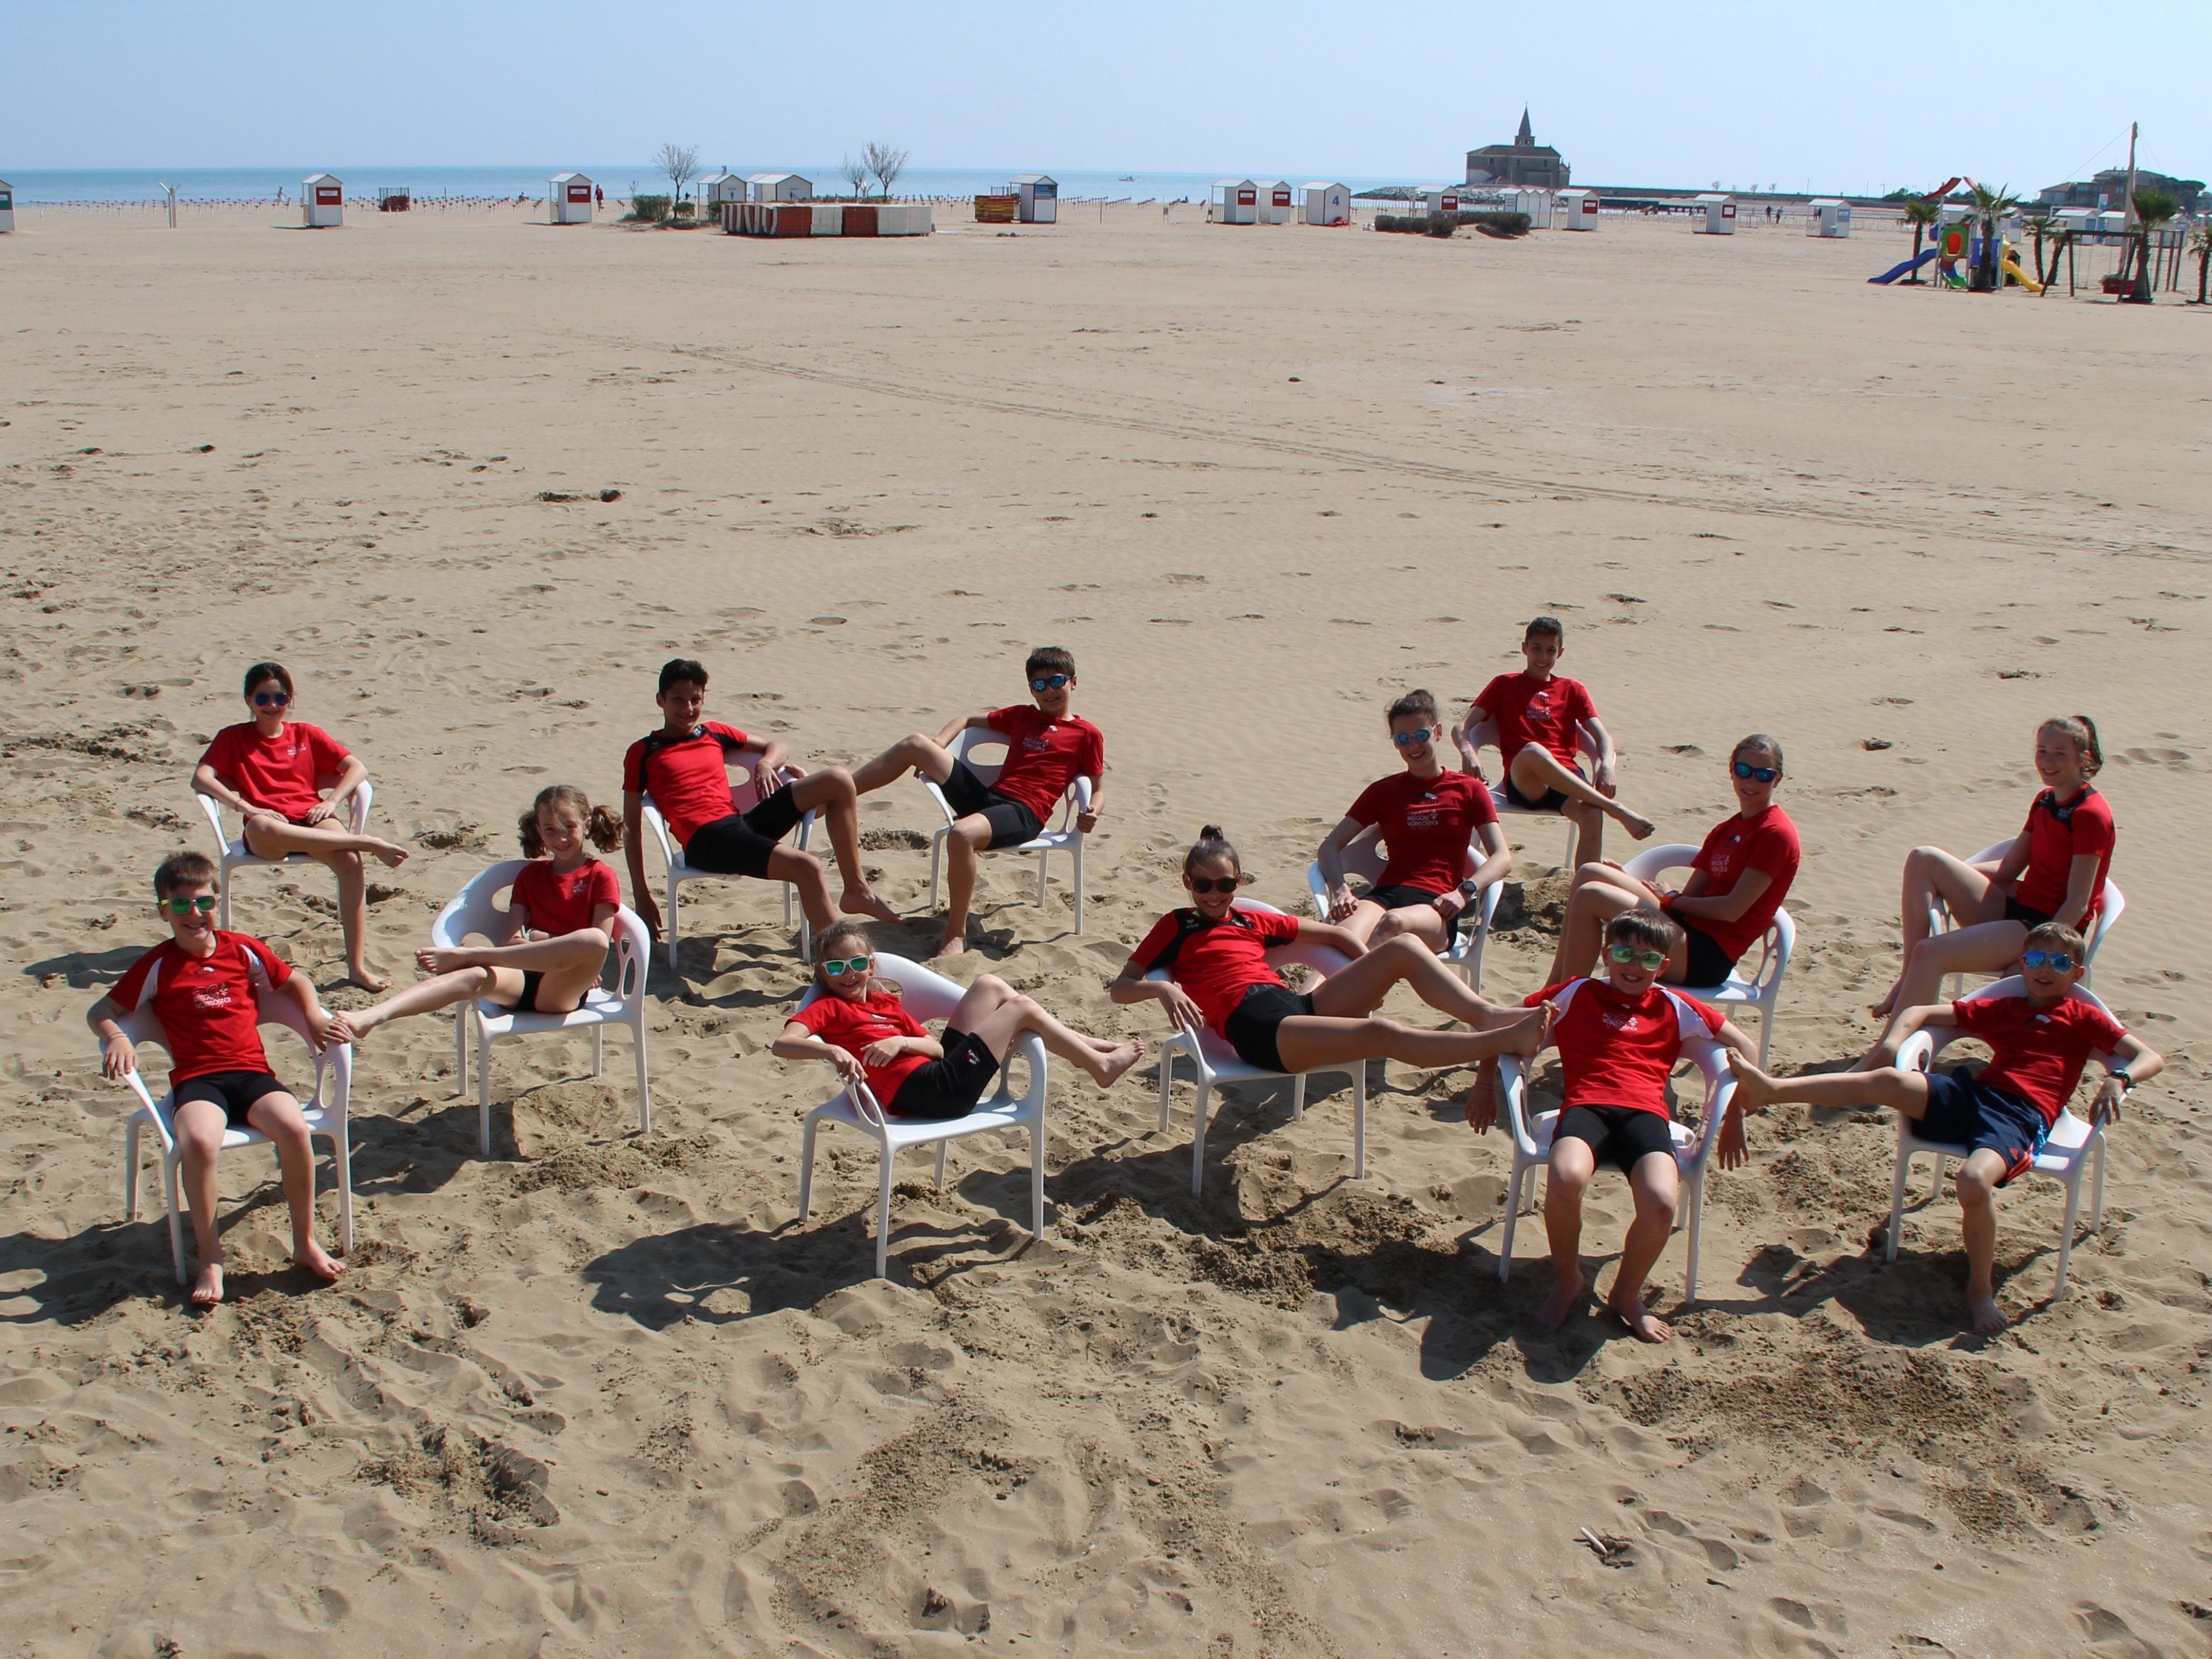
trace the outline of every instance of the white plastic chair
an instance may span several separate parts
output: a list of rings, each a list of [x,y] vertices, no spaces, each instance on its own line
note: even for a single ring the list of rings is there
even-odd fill
[[[2067,1196],[2052,1300],[2063,1296],[2085,1168],[2094,1165],[2091,1219],[2084,1238],[2100,1229],[2104,1197],[2106,1126],[2092,1124],[2069,1110],[2063,1111],[2032,1164],[2030,1173],[2054,1179],[2064,1186]],[[1894,1262],[1899,1252],[1902,1214],[1913,1156],[1924,1153],[1934,1157],[1936,1169],[1929,1201],[1938,1198],[1950,1160],[1967,1158],[1969,1148],[1923,1139],[1915,1131],[1913,1120],[1900,1116],[1885,1259]],[[1952,1028],[1918,1030],[1899,1048],[1897,1066],[1931,1073],[1944,1046],[1972,1035]],[[2025,982],[2015,975],[1975,991],[1967,1001],[2025,994]],[[2110,1013],[2104,1004],[2084,986],[2077,985],[2070,994]],[[2092,1057],[2109,1069],[2114,1057],[2100,1051]]]
[[[264,859],[249,851],[242,830],[236,839],[230,838],[224,826],[222,808],[213,798],[194,789],[193,794],[210,823],[219,848],[220,927],[227,930],[231,927],[231,872],[235,868],[301,866],[314,862],[306,854],[295,852],[279,860]],[[374,793],[372,783],[366,777],[350,794],[348,826],[354,835],[365,835]]]
[[[350,1254],[354,1239],[348,1117],[352,1054],[350,1045],[337,1042],[318,1054],[313,1050],[304,1017],[294,1003],[263,988],[258,970],[254,975],[260,1024],[284,1026],[307,1042],[316,1068],[313,1096],[301,1102],[309,1133],[331,1141],[333,1171],[340,1201],[340,1255]],[[159,1145],[162,1163],[162,1179],[175,1276],[179,1285],[187,1282],[178,1170],[181,1157],[175,1133],[173,1088],[155,1098],[137,1068],[123,1079],[141,1102],[126,1123],[125,1219],[137,1219],[141,1131],[150,1127]],[[139,1006],[116,1022],[141,1053],[149,1043],[168,1049],[168,1039],[149,1005],[155,988],[150,983]],[[245,1125],[228,1127],[221,1146],[224,1152],[268,1141],[260,1132]]]
[[[1502,818],[1521,817],[1551,817],[1565,824],[1567,834],[1566,849],[1559,868],[1573,871],[1576,826],[1560,812],[1547,812],[1519,805],[1510,795],[1502,777],[1490,786],[1493,801]],[[1469,741],[1479,755],[1485,747],[1498,750],[1504,763],[1494,718],[1483,720],[1474,730]],[[1585,770],[1594,776],[1598,757],[1598,746],[1586,727],[1577,725],[1577,750],[1587,763]]]
[[[609,1025],[628,1025],[633,1032],[640,1132],[649,1134],[652,1125],[645,1020],[645,985],[652,942],[642,920],[627,906],[620,906],[614,918],[611,956],[616,965],[615,988],[593,988],[580,1007],[562,1015],[509,1009],[481,999],[456,1004],[454,1014],[458,1088],[464,1092],[468,1086],[470,1036],[476,1036],[480,1154],[491,1155],[490,1050],[497,1040],[554,1031],[590,1029],[592,1039],[592,1075],[603,1073],[605,1031]],[[474,935],[490,944],[505,939],[507,907],[496,901],[509,890],[527,860],[510,860],[493,865],[475,876],[447,903],[431,925],[432,942],[440,948],[459,948]]]
[[[1049,858],[1054,851],[1066,851],[1073,859],[1073,934],[1082,936],[1085,890],[1085,836],[1076,826],[1077,816],[1090,810],[1091,788],[1090,778],[1080,776],[1073,781],[1065,794],[1066,809],[1059,830],[1048,829],[1031,840],[1000,851],[1019,854],[1034,852],[1038,857],[1038,905],[1044,905],[1048,895]],[[1006,748],[1008,738],[995,731],[969,728],[959,733],[950,750],[956,758],[965,762],[985,785],[995,784],[1004,763],[976,760],[977,748]],[[924,775],[917,775],[945,817],[945,824],[932,835],[929,904],[934,909],[945,844],[958,818],[939,784]]]
[[[886,1278],[895,1158],[905,1148],[933,1143],[937,1147],[935,1180],[939,1191],[944,1188],[947,1148],[951,1141],[976,1133],[1029,1129],[1031,1141],[1032,1236],[1041,1236],[1044,1221],[1046,1053],[1036,1033],[1025,1031],[1013,1042],[1000,1071],[998,1091],[963,1118],[942,1121],[910,1120],[887,1115],[865,1083],[856,1083],[807,1114],[805,1122],[799,1221],[808,1220],[817,1132],[822,1123],[842,1124],[875,1138],[879,1158],[875,1277]],[[899,985],[906,1008],[919,1021],[949,1018],[964,992],[960,985],[905,958],[879,951],[875,954],[876,974]],[[1027,1070],[1024,1092],[1013,1094],[1010,1071],[1018,1057]],[[802,1010],[826,994],[818,984],[811,985],[796,1006]]]
[[[1478,894],[1474,925],[1466,925],[1466,911],[1462,911],[1461,924],[1446,951],[1438,953],[1439,960],[1456,970],[1474,991],[1480,992],[1484,951],[1503,884],[1495,882]],[[1384,865],[1377,826],[1368,826],[1340,851],[1345,876],[1363,878],[1372,888]],[[1327,884],[1317,859],[1309,864],[1308,880],[1318,918],[1328,919],[1329,904]],[[1478,844],[1472,844],[1460,873],[1462,878],[1471,876],[1486,854]]]
[[[1778,908],[1759,945],[1762,952],[1756,969],[1747,979],[1739,969],[1717,987],[1680,987],[1686,994],[1723,1009],[1756,1009],[1760,1024],[1759,1063],[1762,1071],[1766,1066],[1775,1018],[1784,981],[1794,948],[1796,925],[1785,908]],[[1690,867],[1700,848],[1683,842],[1655,847],[1636,855],[1622,866],[1626,874],[1652,882],[1669,870]]]
[[[1688,1249],[1684,1304],[1694,1301],[1698,1270],[1705,1178],[1735,1086],[1722,1043],[1702,1035],[1684,1040],[1681,1057],[1693,1063],[1706,1080],[1707,1092],[1702,1121],[1695,1128],[1676,1121],[1670,1123],[1674,1152],[1687,1200],[1677,1218],[1677,1227],[1687,1227]],[[1507,1214],[1497,1270],[1502,1283],[1509,1279],[1517,1219],[1524,1208],[1534,1210],[1534,1173],[1547,1164],[1559,1112],[1555,1109],[1529,1119],[1526,1098],[1526,1069],[1519,1055],[1501,1056],[1499,1085],[1504,1101],[1504,1121],[1513,1139],[1513,1160],[1509,1182]]]
[[[2094,927],[2087,938],[2083,975],[2077,988],[2087,990],[2091,983],[2093,965],[2102,941],[2125,908],[2125,898],[2115,883],[2107,876],[2103,886],[2102,900]],[[1941,896],[1931,896],[1928,912],[1929,936],[1952,930],[1958,924]],[[2018,837],[2008,837],[1975,854],[1967,862],[1977,866],[2002,860],[2013,847]],[[1956,975],[1946,976],[1954,982],[1963,981],[1963,975]]]
[[[1354,1178],[1365,1176],[1366,1073],[1364,1060],[1317,1066],[1300,1073],[1282,1073],[1252,1066],[1240,1059],[1228,1042],[1206,1026],[1181,1028],[1162,1042],[1158,1054],[1160,1089],[1159,1131],[1169,1128],[1174,1060],[1179,1051],[1191,1060],[1194,1084],[1192,1192],[1195,1197],[1202,1193],[1208,1103],[1214,1088],[1222,1085],[1280,1082],[1286,1078],[1292,1083],[1291,1115],[1294,1120],[1303,1115],[1308,1077],[1342,1073],[1353,1082]],[[1270,945],[1268,954],[1277,963],[1297,963],[1311,970],[1310,986],[1350,964],[1334,947],[1297,941]],[[1241,897],[1234,902],[1236,908],[1250,912],[1284,915],[1273,906]],[[1173,978],[1168,969],[1155,969],[1145,976],[1157,982]]]
[[[706,878],[741,879],[727,873],[695,869],[687,864],[684,848],[672,836],[659,810],[648,792],[642,798],[642,818],[659,847],[665,872],[664,921],[667,930],[667,956],[672,971],[678,968],[679,889],[685,883]],[[732,781],[732,810],[739,814],[749,811],[763,799],[756,777],[749,771],[739,780]],[[803,815],[798,825],[796,847],[806,851],[817,814],[811,811]],[[793,925],[795,890],[790,883],[781,883],[784,926]],[[811,959],[811,925],[801,911],[799,917],[802,960]],[[798,775],[787,771],[781,775],[781,783],[794,781]]]

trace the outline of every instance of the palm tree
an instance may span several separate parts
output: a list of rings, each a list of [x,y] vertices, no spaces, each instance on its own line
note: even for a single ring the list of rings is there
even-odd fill
[[[2190,247],[2197,256],[2199,265],[2199,284],[2197,304],[2207,303],[2208,276],[2212,276],[2212,219],[2205,219],[2197,223],[2191,235]]]
[[[2058,222],[2049,215],[2039,212],[2025,217],[2024,225],[2032,240],[2036,280],[2040,283],[2048,283],[2044,273],[2044,252],[2046,238],[2054,238],[2059,228]]]
[[[1905,221],[1912,226],[1914,236],[1913,256],[1916,264],[1921,255],[1923,238],[1929,228],[1935,223],[1940,214],[1940,204],[1932,198],[1912,198],[1904,204],[1903,211]],[[1916,270],[1905,280],[1917,284],[1923,280]]]
[[[2151,241],[2154,232],[2175,217],[2180,206],[2174,198],[2154,188],[2137,191],[2133,199],[2138,226],[2138,266],[2135,287],[2128,298],[2135,303],[2152,302]]]
[[[2020,198],[2009,192],[2008,186],[2002,185],[1993,189],[1976,182],[1972,190],[1974,210],[1981,227],[1981,250],[1969,285],[1975,291],[1995,292],[2000,289],[1998,222],[2020,205]]]

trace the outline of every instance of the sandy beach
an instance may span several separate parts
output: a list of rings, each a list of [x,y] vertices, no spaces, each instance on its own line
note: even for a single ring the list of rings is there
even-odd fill
[[[2212,320],[2203,310],[1869,288],[1910,240],[1623,221],[1514,242],[1199,223],[1194,209],[1085,208],[1051,229],[953,223],[916,240],[790,242],[524,224],[510,215],[355,216],[343,231],[48,210],[1,241],[0,548],[5,561],[0,995],[13,1088],[0,1295],[0,1604],[20,1654],[339,1653],[1242,1654],[2203,1654],[2212,1612],[2203,1372],[2212,1339],[2203,964],[2212,649]],[[994,971],[1091,1033],[1164,1035],[1158,1010],[1113,1006],[1103,988],[1159,913],[1201,823],[1226,827],[1267,902],[1301,908],[1315,842],[1393,758],[1381,709],[1413,685],[1462,708],[1548,611],[1622,749],[1622,795],[1690,843],[1732,808],[1723,765],[1744,732],[1778,733],[1806,855],[1773,1062],[1786,1073],[1860,1051],[1897,961],[1899,864],[1920,842],[1971,854],[2021,825],[2038,720],[2082,709],[2103,729],[2127,912],[2097,963],[2096,991],[2171,1062],[2111,1139],[2106,1217],[2049,1306],[2062,1194],[2022,1182],[2000,1202],[1999,1294],[2021,1322],[1992,1340],[1964,1334],[1956,1200],[1908,1210],[1902,1259],[1882,1261],[1894,1120],[1784,1107],[1752,1121],[1747,1166],[1711,1178],[1698,1299],[1656,1350],[1592,1317],[1542,1333],[1543,1228],[1524,1217],[1508,1285],[1495,1278],[1510,1145],[1461,1121],[1470,1073],[1371,1068],[1367,1178],[1352,1180],[1349,1089],[1232,1093],[1211,1126],[1205,1197],[1189,1195],[1189,1086],[1162,1134],[1150,1061],[1112,1091],[1052,1072],[1046,1236],[1030,1239],[1024,1142],[962,1141],[939,1194],[921,1156],[902,1167],[889,1281],[872,1279],[873,1149],[827,1131],[810,1223],[796,1224],[800,1120],[830,1085],[766,1053],[805,980],[773,890],[736,881],[687,887],[680,970],[652,973],[655,1131],[639,1135],[625,1038],[501,1045],[489,1161],[442,1017],[394,1024],[358,1054],[352,1106],[357,1243],[339,1285],[308,1287],[265,1150],[222,1160],[230,1301],[205,1318],[181,1307],[160,1205],[123,1220],[123,1089],[102,1083],[82,1012],[160,934],[147,878],[164,853],[210,842],[186,780],[257,657],[291,667],[298,705],[368,763],[379,830],[415,850],[371,887],[372,955],[402,983],[434,915],[556,781],[614,802],[663,659],[696,653],[714,673],[708,712],[826,765],[1021,696],[1024,651],[1066,645],[1110,768],[1082,937],[1024,860],[986,860],[968,977]],[[328,876],[239,873],[234,921],[352,1008]],[[1565,830],[1509,818],[1526,922],[1492,939],[1485,992],[1535,990],[1554,945]],[[928,797],[907,783],[861,804],[878,887],[915,924],[876,932],[879,950],[926,955]],[[1630,1203],[1613,1176],[1594,1188],[1584,1250],[1608,1278]],[[1662,1311],[1682,1292],[1680,1234],[1656,1273]]]

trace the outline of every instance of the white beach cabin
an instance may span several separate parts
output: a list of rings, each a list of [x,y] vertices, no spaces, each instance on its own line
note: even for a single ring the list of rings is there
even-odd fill
[[[1702,222],[1692,225],[1693,233],[1732,235],[1736,231],[1737,204],[1731,195],[1704,191],[1694,198],[1694,204],[1702,213]]]
[[[1017,198],[1017,218],[1019,222],[1051,224],[1056,222],[1058,201],[1056,181],[1048,175],[1031,173],[1015,176],[1011,181],[1011,191]]]
[[[1255,181],[1255,216],[1257,223],[1279,224],[1291,222],[1295,216],[1295,192],[1288,181],[1279,179],[1263,179]]]
[[[1440,185],[1419,188],[1418,198],[1422,211],[1433,214],[1437,213],[1451,214],[1459,211],[1461,186]]]
[[[1211,222],[1231,224],[1249,224],[1256,222],[1257,204],[1257,188],[1255,179],[1220,179],[1210,188],[1206,218]]]
[[[2060,210],[2053,216],[2061,232],[2075,240],[2085,240],[2093,234],[2094,228],[2090,222],[2095,217],[2095,210],[2085,208],[2068,208]]]
[[[1309,181],[1301,187],[1297,216],[1300,222],[1320,226],[1348,226],[1351,222],[1351,197],[1347,186],[1340,181]]]
[[[552,176],[549,182],[549,204],[550,223],[557,224],[589,224],[594,222],[595,206],[592,180],[579,172],[569,171]]]
[[[0,233],[9,233],[15,229],[12,186],[6,180],[0,180]]]
[[[1548,189],[1522,188],[1509,192],[1506,204],[1509,210],[1528,215],[1531,228],[1551,228],[1554,222],[1554,196]]]
[[[1849,204],[1839,198],[1812,198],[1808,204],[1808,234],[1815,237],[1836,239],[1848,238],[1850,233],[1851,212]]]
[[[2124,210],[2115,209],[2097,212],[2092,216],[2091,228],[2099,236],[2107,238],[2122,236],[2127,229],[2127,216]]]
[[[1595,231],[1598,228],[1599,198],[1595,191],[1579,187],[1561,190],[1556,193],[1556,228],[1573,231]]]
[[[309,228],[336,228],[343,225],[343,189],[342,181],[333,175],[325,173],[308,176],[302,180],[301,203],[303,226]]]
[[[750,191],[750,200],[757,202],[796,202],[810,200],[812,195],[812,183],[802,176],[788,173],[762,173],[750,175],[747,180]]]
[[[741,203],[747,199],[747,182],[744,177],[723,170],[703,179],[697,186],[700,216],[702,220],[718,216],[722,204],[729,203]]]

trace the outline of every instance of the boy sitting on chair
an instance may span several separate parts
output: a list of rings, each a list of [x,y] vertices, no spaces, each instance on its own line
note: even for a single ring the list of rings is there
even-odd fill
[[[664,726],[630,745],[624,757],[623,825],[635,910],[658,938],[662,919],[645,876],[641,832],[643,797],[650,793],[692,869],[793,884],[813,929],[826,929],[836,919],[823,866],[812,854],[779,843],[809,811],[821,810],[845,886],[838,908],[894,923],[899,917],[872,890],[860,860],[854,781],[842,767],[824,768],[771,788],[787,763],[787,748],[774,739],[757,738],[723,723],[702,721],[708,684],[708,671],[695,659],[676,659],[662,666],[656,700],[664,715]],[[750,810],[738,813],[726,769],[731,759],[741,759],[754,771],[759,799]]]
[[[1878,1103],[1912,1121],[1918,1139],[1969,1149],[1955,1182],[1969,1265],[1968,1303],[1976,1331],[1994,1334],[2009,1322],[1994,1294],[1995,1191],[2028,1170],[2075,1090],[2090,1054],[2105,1051],[2114,1061],[2092,1108],[2093,1124],[2117,1118],[2125,1094],[2163,1069],[2162,1058],[2096,1006],[2069,994],[2085,970],[2085,943],[2078,931],[2046,922],[2030,930],[2017,966],[2026,994],[1901,1009],[1865,1062],[1875,1068],[1781,1080],[1759,1071],[1748,1052],[1730,1057],[1738,1079],[1737,1103],[1747,1109],[1781,1102],[1833,1108]],[[1954,1029],[1988,1042],[1993,1058],[1977,1077],[1961,1066],[1944,1074],[1896,1067],[1898,1049],[1912,1033],[1929,1027]]]
[[[295,1002],[320,1049],[332,1024],[306,974],[296,973],[257,938],[216,928],[216,868],[206,855],[188,850],[167,856],[154,872],[157,906],[172,937],[143,954],[88,1012],[86,1021],[104,1044],[103,1075],[119,1079],[137,1068],[136,1048],[117,1023],[144,1002],[151,1004],[170,1053],[173,1118],[198,1267],[189,1296],[194,1308],[211,1309],[223,1298],[223,1250],[216,1224],[216,1160],[228,1127],[248,1125],[266,1137],[276,1151],[291,1222],[294,1261],[324,1281],[337,1279],[344,1263],[324,1250],[314,1233],[314,1176],[310,1136],[300,1103],[271,1073],[260,1037],[257,986]]]
[[[1033,704],[1011,706],[952,720],[933,738],[913,732],[853,773],[854,787],[862,795],[884,787],[911,770],[936,782],[956,815],[949,846],[948,902],[943,939],[936,956],[963,953],[980,851],[1021,845],[1041,834],[1068,788],[1078,776],[1091,780],[1091,805],[1075,820],[1079,832],[1088,835],[1097,824],[1103,787],[1103,739],[1098,726],[1071,713],[1077,678],[1072,653],[1059,647],[1030,651],[1024,667]],[[995,784],[988,785],[949,748],[960,732],[989,730],[1006,740],[1006,757]]]
[[[1686,1039],[1708,1034],[1747,1060],[1757,1051],[1748,1039],[1716,1010],[1658,982],[1680,935],[1674,922],[1654,910],[1639,908],[1613,917],[1607,927],[1606,980],[1581,978],[1530,994],[1528,1006],[1550,1001],[1559,1012],[1549,1035],[1559,1049],[1565,1084],[1551,1149],[1544,1206],[1555,1285],[1540,1315],[1547,1328],[1558,1329],[1571,1316],[1589,1285],[1578,1256],[1583,1199],[1600,1164],[1622,1170],[1628,1176],[1636,1209],[1605,1307],[1642,1341],[1662,1342],[1673,1333],[1640,1299],[1644,1281],[1671,1237],[1680,1196],[1667,1085]],[[1732,1104],[1716,1150],[1723,1169],[1735,1168],[1745,1156],[1741,1111]],[[1468,1103],[1468,1121],[1486,1133],[1497,1115],[1495,1094],[1479,1086]]]

